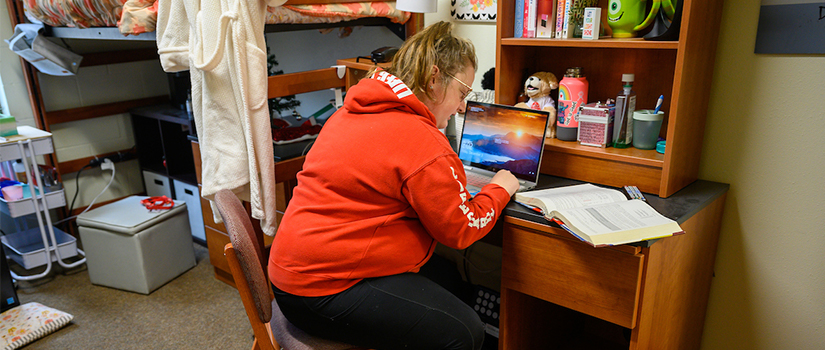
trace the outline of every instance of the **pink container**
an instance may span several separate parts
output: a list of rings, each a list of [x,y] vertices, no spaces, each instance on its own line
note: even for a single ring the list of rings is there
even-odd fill
[[[580,66],[573,68],[569,68],[560,82],[559,92],[557,120],[557,138],[564,141],[577,141],[579,121],[578,123],[578,115],[580,108],[587,103],[588,83],[586,79],[583,75]]]

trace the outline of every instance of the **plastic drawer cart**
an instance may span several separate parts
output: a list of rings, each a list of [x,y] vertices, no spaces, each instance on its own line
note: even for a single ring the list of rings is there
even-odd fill
[[[38,227],[13,233],[2,237],[2,243],[8,247],[6,251],[10,258],[28,270],[45,264],[47,269],[37,274],[21,276],[11,272],[15,280],[31,280],[44,277],[50,273],[53,261],[66,268],[76,267],[85,262],[85,257],[68,264],[63,259],[80,255],[85,256],[84,252],[76,248],[76,239],[53,226],[48,210],[62,207],[66,205],[63,189],[47,191],[42,181],[37,181],[37,186],[25,186],[24,193],[28,198],[12,201],[0,199],[0,211],[14,218],[36,214]],[[10,136],[0,142],[0,162],[11,161],[21,159],[25,168],[26,184],[33,184],[32,179],[41,179],[39,167],[29,165],[37,162],[36,156],[50,154],[54,152],[51,133],[28,126],[18,126],[18,135]]]
[[[106,286],[139,293],[148,294],[196,265],[186,205],[183,201],[175,201],[172,209],[150,211],[140,203],[142,199],[150,198],[142,196],[132,196],[95,209],[78,216],[77,221],[81,238],[87,257],[87,267],[92,284]]]

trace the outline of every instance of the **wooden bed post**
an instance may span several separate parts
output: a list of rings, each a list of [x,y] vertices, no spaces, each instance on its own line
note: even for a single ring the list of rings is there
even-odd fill
[[[406,37],[409,38],[424,28],[424,15],[421,13],[412,13],[410,18],[405,25]]]

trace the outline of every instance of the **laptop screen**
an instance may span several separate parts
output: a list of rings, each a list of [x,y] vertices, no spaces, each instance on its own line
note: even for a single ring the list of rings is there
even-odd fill
[[[517,178],[533,182],[537,180],[549,116],[548,112],[502,105],[468,101],[464,119],[462,135],[458,154],[460,159],[467,165],[495,172],[502,169],[510,170]]]

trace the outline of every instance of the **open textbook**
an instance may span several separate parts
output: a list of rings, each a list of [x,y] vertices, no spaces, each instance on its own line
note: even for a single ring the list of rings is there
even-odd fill
[[[515,195],[515,200],[541,209],[547,219],[558,223],[576,237],[597,247],[623,244],[664,237],[685,233],[674,220],[666,218],[644,201],[636,199],[628,200],[623,193],[618,190],[599,187],[591,184],[578,185],[522,192]]]

